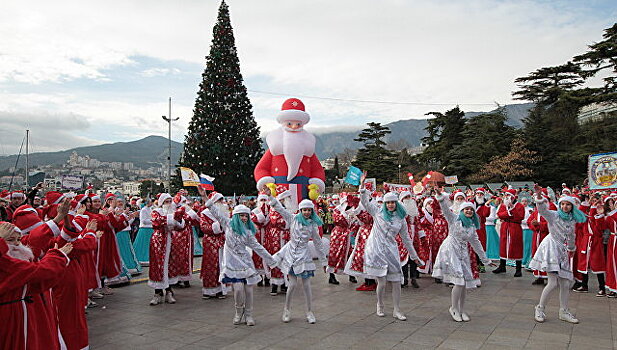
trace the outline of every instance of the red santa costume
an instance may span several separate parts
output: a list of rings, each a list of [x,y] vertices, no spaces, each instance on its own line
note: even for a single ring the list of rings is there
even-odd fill
[[[270,206],[268,205],[269,197],[263,193],[258,195],[257,200],[257,207],[251,211],[251,219],[256,228],[255,237],[260,244],[265,247],[266,236],[270,225]],[[256,269],[259,274],[264,275],[267,273],[263,263],[263,259],[257,254],[254,251],[252,257]]]
[[[549,232],[548,229],[548,224],[546,220],[539,213],[536,208],[532,213],[528,219],[528,226],[533,230],[532,251],[532,256],[534,256],[540,244],[547,236]],[[540,279],[546,279],[547,275],[544,271],[533,270],[533,274],[537,279],[534,284],[544,284]],[[551,202],[549,202],[549,210],[557,210],[556,206]]]
[[[352,249],[351,244],[351,237],[352,233],[356,232],[359,227],[359,222],[356,217],[358,211],[359,198],[352,195],[347,195],[341,199],[340,205],[332,211],[334,227],[331,233],[328,260],[327,272],[339,274],[343,273],[344,268]]]
[[[522,277],[522,262],[524,245],[523,244],[523,235],[521,223],[525,216],[525,207],[520,203],[516,202],[516,190],[510,189],[504,193],[504,201],[498,209],[497,214],[501,221],[500,236],[500,266],[492,272],[495,273],[502,273],[506,272],[506,259],[516,260],[516,270],[514,277]]]
[[[585,202],[580,208],[580,210],[587,213],[588,218],[587,222],[583,223],[583,234],[577,244],[577,252],[576,250],[577,265],[572,267],[582,274],[582,285],[573,290],[580,292],[588,292],[588,272],[598,275],[600,291],[598,296],[605,296],[604,285],[604,274],[606,270],[606,261],[604,251],[603,236],[603,232],[605,228],[605,219],[603,203],[599,203],[600,211],[596,205],[589,207]]]
[[[486,244],[487,240],[486,235],[486,219],[490,216],[491,208],[490,206],[485,205],[485,192],[484,188],[477,188],[475,192],[474,204],[476,205],[476,213],[478,216],[480,223],[480,229],[477,230],[478,237],[483,247],[484,251],[486,251]]]
[[[166,193],[164,193],[159,196],[158,202],[159,208],[152,211],[152,224],[154,232],[151,239],[149,257],[149,278],[148,285],[155,289],[155,294],[149,305],[159,305],[162,301],[162,290],[166,289],[165,302],[170,303],[176,303],[170,286],[178,282],[178,275],[172,276],[172,270],[169,266],[174,266],[178,263],[170,260],[177,255],[171,252],[175,249],[172,243],[172,238],[173,232],[184,229],[185,225],[184,217],[186,208],[182,207],[176,209],[172,202],[172,196]]]
[[[609,292],[608,297],[617,297],[617,209],[613,209],[612,211],[606,214],[605,223],[605,227],[610,233],[607,246],[607,252],[606,256],[607,260],[606,267],[606,276],[605,285]]]
[[[70,262],[62,278],[62,282],[57,284],[53,289],[53,296],[58,311],[59,329],[67,350],[79,350],[88,348],[88,326],[84,311],[88,301],[88,290],[84,276],[86,276],[83,266],[87,264],[87,260],[91,258],[91,253],[96,247],[97,238],[93,231],[83,230],[83,234],[72,231],[64,226],[61,233],[54,241],[61,247],[70,242],[73,246],[73,251],[69,254]]]
[[[289,209],[293,211],[297,210],[297,204],[303,199],[308,198],[308,185],[317,185],[320,194],[325,191],[325,173],[315,153],[315,137],[303,129],[303,126],[309,122],[310,118],[309,114],[305,112],[304,104],[299,99],[291,98],[283,103],[282,109],[277,118],[277,122],[281,124],[281,127],[268,134],[266,138],[268,149],[254,169],[254,174],[258,191],[264,190],[267,184],[271,183],[280,184],[291,190],[292,194],[294,207]]]
[[[193,226],[199,225],[199,216],[187,203],[187,198],[178,194],[173,201],[185,209],[185,213],[183,217],[185,224],[183,228],[172,232],[172,249],[170,258],[169,275],[177,278],[179,282],[185,282],[186,287],[192,279],[193,261]]]
[[[224,230],[209,209],[205,208],[200,214],[200,228],[204,235],[202,242],[203,252],[200,276],[202,280],[202,298],[207,299],[216,296],[223,298],[227,293],[226,285],[219,282],[220,264],[222,257],[225,240]],[[222,194],[216,192],[212,192],[209,197],[214,199],[215,205],[224,205],[224,198]]]
[[[13,350],[60,349],[60,344],[58,334],[58,325],[53,303],[50,296],[49,288],[59,282],[69,262],[69,258],[64,253],[57,249],[49,249],[39,262],[33,262],[34,257],[27,247],[20,245],[7,245],[4,239],[0,238],[0,318],[4,321],[0,331],[0,348]]]
[[[425,267],[419,271],[425,273],[430,273],[440,247],[443,242],[448,235],[448,224],[442,212],[438,202],[432,197],[424,199],[423,206],[423,215],[420,221],[420,227],[425,233],[428,240],[428,244],[430,253],[430,259],[426,262]],[[439,279],[437,282],[441,282]]]

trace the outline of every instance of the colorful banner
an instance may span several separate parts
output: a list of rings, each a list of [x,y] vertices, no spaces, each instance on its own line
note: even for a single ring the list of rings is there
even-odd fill
[[[362,175],[362,171],[358,168],[353,166],[350,166],[345,179],[344,181],[352,185],[357,186],[360,184],[360,179]]]
[[[617,152],[613,152],[611,153],[607,153],[590,155],[588,159],[588,174],[589,188],[592,190],[600,190],[612,188],[617,188]]]
[[[215,178],[204,174],[200,174],[200,186],[206,190],[208,190],[212,191],[215,189],[214,186],[213,182]]]
[[[395,184],[389,183],[385,183],[384,181],[384,188],[387,188],[387,190],[393,192],[412,191],[412,186],[410,185]]]
[[[458,183],[458,178],[455,174],[454,176],[445,176],[444,179],[445,183],[448,184],[453,185],[457,183]]]
[[[184,167],[179,167],[180,170],[183,183],[183,186],[199,186],[200,184],[200,179],[199,177],[192,169]]]

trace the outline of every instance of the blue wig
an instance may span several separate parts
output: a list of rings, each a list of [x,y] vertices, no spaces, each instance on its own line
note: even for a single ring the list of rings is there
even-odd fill
[[[464,215],[463,211],[461,209],[458,216],[460,220],[462,223],[463,227],[468,228],[473,226],[476,230],[480,228],[479,217],[474,211],[474,215],[470,218]]]
[[[404,219],[407,214],[403,206],[397,201],[396,203],[396,207],[395,211],[391,212],[387,209],[386,204],[386,202],[383,203],[382,208],[382,214],[385,220],[390,221],[391,221],[393,216],[395,215],[399,217],[400,219]]]
[[[570,221],[574,220],[578,223],[583,223],[587,221],[586,215],[580,210],[575,206],[573,205],[570,213],[565,213],[567,212],[562,211],[560,207],[558,209],[558,214],[562,219],[566,221]]]
[[[249,219],[246,224],[244,223],[240,217],[240,214],[234,214],[231,220],[230,226],[231,226],[233,232],[241,236],[245,236],[247,231],[251,233],[251,234],[255,234],[256,230],[256,228],[251,220]]]
[[[303,226],[307,226],[311,224],[311,222],[316,224],[317,226],[321,226],[323,225],[323,221],[316,215],[315,210],[312,210],[311,217],[308,219],[312,220],[310,221],[304,217],[304,216],[300,211],[296,216],[296,220],[300,222]]]

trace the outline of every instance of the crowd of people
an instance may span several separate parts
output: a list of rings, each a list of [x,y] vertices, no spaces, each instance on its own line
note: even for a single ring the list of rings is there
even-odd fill
[[[496,266],[492,273],[506,273],[508,264],[515,267],[513,277],[522,277],[524,268],[535,276],[533,284],[544,286],[534,312],[536,322],[546,321],[545,308],[552,292],[559,288],[559,319],[572,323],[580,322],[567,306],[570,292],[589,292],[589,274],[597,275],[599,297],[617,298],[617,192],[562,188],[557,194],[542,187],[515,189],[506,187],[494,192],[481,188],[447,192],[437,186],[425,187],[418,193],[410,189],[378,191],[362,183],[357,190],[293,203],[290,191],[274,186],[260,193],[256,198],[238,203],[217,192],[208,193],[200,188],[200,197],[190,197],[184,190],[174,195],[163,192],[154,198],[125,198],[109,193],[100,196],[94,193],[75,194],[50,191],[41,196],[42,186],[38,185],[29,192],[4,192],[0,196],[0,314],[8,321],[0,330],[0,347],[8,349],[83,349],[88,347],[87,307],[96,307],[96,300],[114,293],[109,285],[126,282],[148,265],[148,285],[154,290],[149,305],[176,304],[174,288],[191,287],[194,256],[201,255],[200,277],[202,299],[222,299],[232,291],[234,300],[233,324],[255,325],[253,296],[255,287],[269,287],[271,296],[286,294],[281,318],[284,323],[292,321],[292,296],[300,283],[304,292],[307,323],[317,322],[312,307],[312,280],[318,267],[328,273],[328,282],[338,286],[340,275],[347,275],[351,284],[363,279],[356,291],[376,291],[376,316],[385,317],[384,296],[387,282],[392,285],[393,317],[398,320],[407,319],[400,307],[401,287],[420,288],[417,279],[424,275],[452,288],[449,312],[455,322],[467,322],[471,318],[465,310],[466,289],[481,287],[480,277],[488,266]]]

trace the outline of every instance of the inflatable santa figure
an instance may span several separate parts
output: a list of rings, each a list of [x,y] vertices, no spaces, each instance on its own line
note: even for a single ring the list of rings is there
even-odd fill
[[[282,185],[286,186],[292,193],[293,210],[297,208],[297,203],[306,198],[314,199],[325,190],[325,173],[315,153],[315,137],[303,129],[304,125],[308,123],[310,119],[309,114],[305,112],[305,106],[299,99],[290,98],[283,103],[281,112],[277,115],[277,122],[281,124],[281,127],[269,133],[266,138],[268,149],[255,167],[254,176],[257,183],[257,189],[260,191]]]

